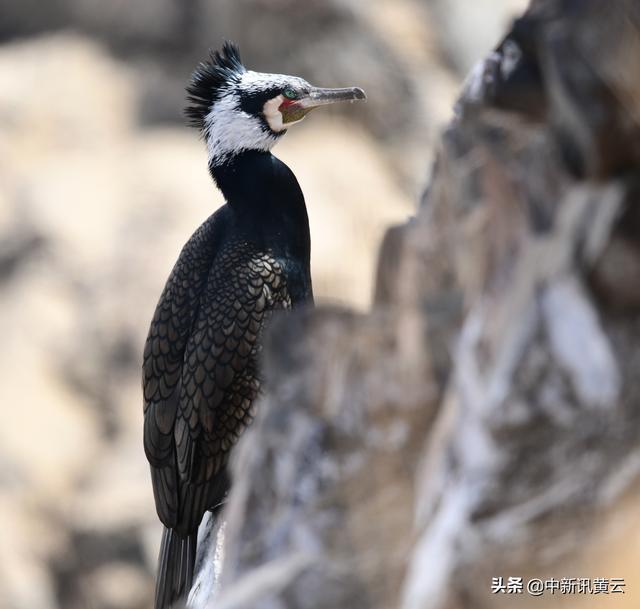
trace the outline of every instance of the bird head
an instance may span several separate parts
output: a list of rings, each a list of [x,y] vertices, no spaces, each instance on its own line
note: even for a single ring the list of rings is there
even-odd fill
[[[270,150],[291,125],[299,123],[313,108],[342,101],[365,100],[366,96],[363,90],[357,87],[333,89],[313,87],[303,79],[295,76],[263,73],[247,70],[242,63],[238,48],[227,41],[221,51],[211,52],[208,60],[200,63],[195,70],[187,89],[189,106],[184,110],[190,124],[199,130],[207,144],[210,164],[215,165],[224,163],[236,154],[246,150]]]

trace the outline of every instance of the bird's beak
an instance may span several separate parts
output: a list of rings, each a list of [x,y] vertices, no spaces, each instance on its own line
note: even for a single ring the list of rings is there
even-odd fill
[[[307,95],[298,100],[298,105],[303,108],[309,109],[338,102],[347,101],[366,100],[366,95],[363,89],[356,87],[348,88],[312,88]]]
[[[294,101],[284,103],[280,108],[285,126],[291,125],[303,119],[307,113],[317,107],[343,101],[349,101],[366,100],[366,94],[362,89],[357,87],[343,88],[314,88],[310,89],[306,95]]]

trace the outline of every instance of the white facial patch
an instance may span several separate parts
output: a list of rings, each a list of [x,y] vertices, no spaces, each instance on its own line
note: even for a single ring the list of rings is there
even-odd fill
[[[283,95],[278,95],[278,96],[266,102],[263,109],[264,116],[270,128],[275,132],[281,132],[286,128],[283,122],[283,116],[279,109],[284,100]]]

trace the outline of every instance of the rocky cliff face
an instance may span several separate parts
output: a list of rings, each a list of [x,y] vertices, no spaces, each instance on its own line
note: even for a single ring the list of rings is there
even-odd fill
[[[280,320],[274,327],[264,357],[269,388],[256,423],[242,441],[234,466],[235,485],[225,512],[224,558],[217,591],[210,590],[212,560],[204,560],[192,597],[192,607],[217,609],[334,608],[338,607],[424,609],[507,607],[514,598],[491,588],[493,578],[523,577],[522,602],[541,603],[525,589],[530,578],[625,578],[627,592],[637,583],[638,537],[635,515],[640,501],[640,350],[640,250],[638,201],[640,165],[637,149],[640,108],[638,62],[629,58],[640,41],[640,12],[632,1],[606,6],[594,1],[536,0],[498,47],[471,75],[454,119],[440,141],[432,178],[416,218],[388,233],[380,253],[376,302],[370,314],[356,314],[322,307]],[[552,586],[543,591],[545,607],[558,606],[569,597]],[[593,606],[594,595],[573,593],[570,606]],[[621,591],[608,591],[613,603]]]

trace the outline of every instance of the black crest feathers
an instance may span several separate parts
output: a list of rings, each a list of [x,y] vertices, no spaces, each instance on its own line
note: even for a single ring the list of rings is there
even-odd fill
[[[246,71],[241,61],[239,50],[235,44],[226,41],[221,51],[211,51],[209,59],[199,64],[193,72],[190,83],[186,88],[188,104],[184,111],[189,125],[202,130],[204,126],[204,119],[209,112],[214,102],[220,97],[222,90],[239,79],[242,73]]]

